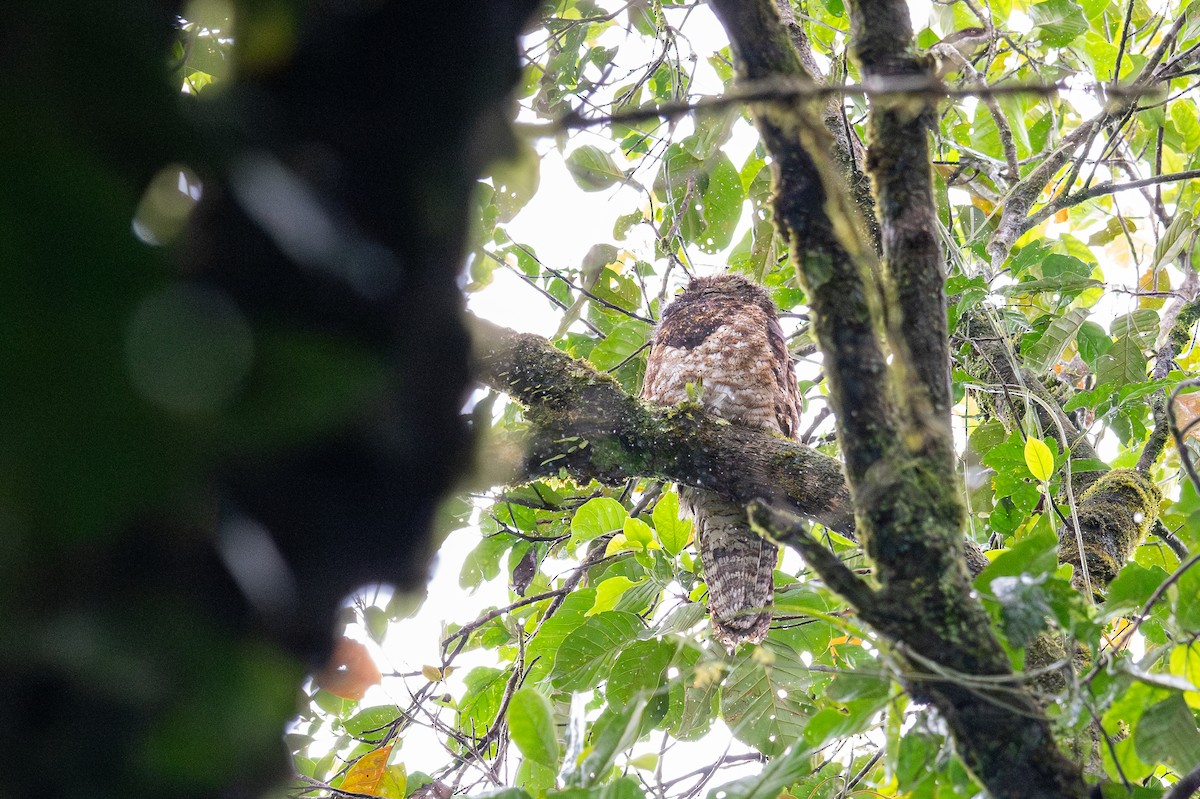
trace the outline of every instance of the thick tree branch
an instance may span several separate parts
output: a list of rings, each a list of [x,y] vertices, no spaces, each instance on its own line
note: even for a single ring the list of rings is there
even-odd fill
[[[752,523],[759,531],[796,549],[827,586],[845,599],[853,606],[863,620],[874,626],[884,623],[886,617],[880,607],[878,594],[841,561],[837,555],[812,537],[798,518],[769,504],[757,502],[750,506],[750,515]]]
[[[877,266],[873,246],[845,190],[845,179],[827,159],[834,146],[826,128],[815,121],[823,111],[811,102],[787,107],[763,104],[755,109],[755,120],[771,155],[776,187],[775,218],[788,240],[792,260],[802,278],[813,312],[815,333],[826,358],[825,366],[850,483],[853,487],[899,440],[896,409],[884,351],[877,330],[878,288],[870,273]],[[713,0],[713,8],[729,35],[741,78],[749,80],[783,80],[816,86],[802,65],[772,0]],[[822,153],[817,160],[810,153]]]
[[[525,440],[524,468],[527,476],[554,475],[563,470],[577,478],[613,483],[632,477],[660,478],[711,490],[745,504],[763,498],[839,532],[854,534],[852,505],[839,462],[812,449],[767,432],[729,424],[690,406],[667,409],[644,403],[624,392],[614,380],[563,353],[541,337],[519,334],[476,318],[473,323],[477,346],[477,375],[484,383],[506,393],[526,406],[531,428]]]
[[[931,437],[949,468],[954,458],[950,429],[951,394],[943,258],[936,234],[937,225],[928,142],[929,119],[933,112],[932,104],[918,107],[913,99],[876,98],[872,104],[869,120],[870,153],[867,165],[878,200],[884,257],[900,316],[897,336],[906,344],[901,364],[913,372],[912,379],[904,381],[914,428]],[[911,54],[912,32],[907,5],[886,0],[852,0],[853,47],[867,80],[887,80],[895,76],[933,76],[932,64]]]
[[[972,598],[959,544],[962,506],[946,455],[920,436],[903,435],[915,418],[912,396],[903,411],[896,405],[891,375],[875,327],[882,316],[867,250],[842,181],[827,162],[830,143],[805,106],[786,110],[772,106],[756,109],[756,120],[775,165],[777,219],[790,239],[793,260],[806,285],[824,361],[862,537],[882,588],[876,605],[883,611],[875,627],[912,658],[938,665],[938,676],[915,681],[913,688],[934,702],[951,728],[964,761],[995,796],[1003,797],[1082,797],[1085,792],[1080,770],[1057,751],[1048,722],[1026,690],[1005,683],[1012,670],[978,601]],[[713,0],[714,9],[728,32],[741,74],[752,79],[806,77],[770,0]],[[901,5],[857,11],[882,14],[881,27],[890,28],[899,14],[905,19],[900,29],[879,32],[890,41],[866,46],[877,50],[881,70],[907,30],[907,11]],[[929,169],[929,160],[913,163],[886,146],[879,156],[884,170]],[[992,675],[1004,689],[980,689],[955,675]],[[926,307],[932,288],[923,283],[911,290],[912,307]],[[880,203],[881,226],[889,215],[888,204],[897,200],[900,193]],[[886,173],[881,178],[890,189],[895,176]],[[906,252],[912,245],[902,241],[896,245]]]

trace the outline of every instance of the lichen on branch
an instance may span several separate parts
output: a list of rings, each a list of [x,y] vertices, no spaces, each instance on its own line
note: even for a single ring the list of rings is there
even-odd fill
[[[522,403],[531,427],[522,440],[524,478],[562,474],[587,482],[592,479],[611,484],[635,477],[657,478],[714,491],[746,505],[763,498],[841,533],[854,533],[854,515],[840,462],[817,451],[772,433],[730,424],[689,405],[666,409],[640,401],[626,393],[614,379],[567,355],[539,336],[517,333],[476,318],[472,322],[476,343],[476,374],[482,382]]]

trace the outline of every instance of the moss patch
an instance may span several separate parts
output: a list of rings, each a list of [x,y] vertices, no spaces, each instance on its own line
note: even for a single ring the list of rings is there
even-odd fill
[[[1080,497],[1078,518],[1092,587],[1101,590],[1110,582],[1145,537],[1157,517],[1162,498],[1161,491],[1145,473],[1129,469],[1121,469],[1108,472],[1094,482]],[[1063,525],[1059,533],[1060,561],[1076,567],[1075,588],[1083,589],[1083,583],[1079,545],[1073,525]]]

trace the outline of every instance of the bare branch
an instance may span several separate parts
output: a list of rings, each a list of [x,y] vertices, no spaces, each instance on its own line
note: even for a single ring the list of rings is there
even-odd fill
[[[1119,183],[1110,181],[1061,197],[1049,203],[1030,216],[1022,225],[1022,232],[1031,229],[1052,216],[1059,211],[1101,196],[1156,185],[1200,178],[1200,170],[1189,170],[1181,172],[1163,174],[1132,181]]]

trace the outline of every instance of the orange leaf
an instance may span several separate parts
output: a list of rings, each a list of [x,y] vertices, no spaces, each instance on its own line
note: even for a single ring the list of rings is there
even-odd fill
[[[1064,208],[1056,212],[1054,216],[1055,222],[1060,223],[1066,223],[1069,219],[1069,209]]]
[[[382,677],[381,673],[363,644],[343,636],[337,643],[331,656],[324,669],[316,674],[314,680],[319,687],[345,699],[360,700],[371,685],[380,684]]]
[[[1153,269],[1147,269],[1139,277],[1138,287],[1140,291],[1149,292],[1165,292],[1170,290],[1170,276],[1164,268],[1156,273]],[[1157,309],[1165,306],[1166,298],[1159,296],[1140,296],[1138,302],[1138,307]]]
[[[985,214],[991,214],[995,208],[995,204],[986,199],[975,194],[971,194],[971,201],[973,205]]]
[[[362,756],[351,766],[339,787],[340,791],[378,796],[377,790],[384,774],[394,743],[390,742]]]
[[[1178,429],[1195,438],[1200,439],[1200,423],[1196,423],[1200,416],[1200,392],[1177,396],[1174,403],[1174,413]]]

